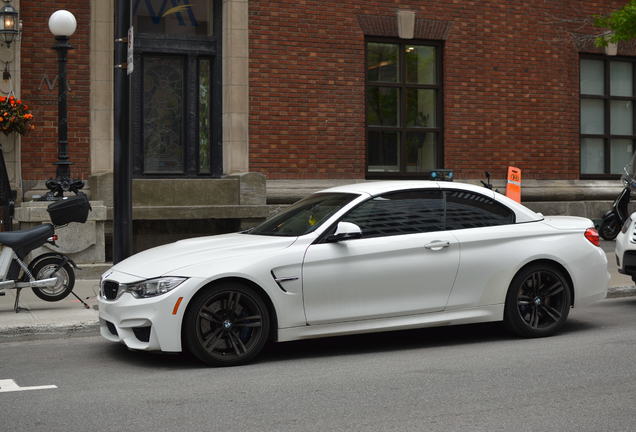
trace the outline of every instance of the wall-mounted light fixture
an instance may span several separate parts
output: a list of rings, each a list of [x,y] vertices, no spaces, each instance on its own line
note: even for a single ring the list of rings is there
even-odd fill
[[[11,0],[3,0],[5,4],[0,10],[0,43],[4,42],[8,48],[14,40],[18,39],[21,29],[21,25],[19,17],[19,12],[10,4]]]

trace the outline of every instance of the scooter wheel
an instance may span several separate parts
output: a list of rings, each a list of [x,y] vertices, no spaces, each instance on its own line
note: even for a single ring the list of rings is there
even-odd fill
[[[611,240],[615,239],[620,231],[621,227],[621,223],[617,215],[611,214],[610,216],[604,217],[600,225],[599,230],[599,235],[605,240]]]
[[[36,262],[32,270],[32,274],[36,280],[57,277],[57,283],[51,287],[33,287],[32,289],[35,295],[41,299],[50,302],[58,301],[64,299],[72,292],[75,281],[75,277],[74,270],[68,262],[64,263],[62,259],[55,257],[48,257]]]

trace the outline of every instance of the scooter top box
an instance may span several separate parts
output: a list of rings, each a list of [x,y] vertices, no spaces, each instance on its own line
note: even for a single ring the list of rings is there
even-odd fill
[[[54,225],[65,225],[71,222],[85,223],[87,219],[88,214],[91,209],[87,196],[83,193],[79,193],[77,196],[66,197],[49,205],[47,210]]]

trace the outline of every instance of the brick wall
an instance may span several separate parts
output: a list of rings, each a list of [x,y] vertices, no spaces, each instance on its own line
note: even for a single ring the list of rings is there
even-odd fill
[[[357,19],[359,15],[395,16],[399,8],[417,11],[418,19],[445,20],[450,25],[443,53],[444,124],[444,167],[454,169],[460,178],[480,178],[486,169],[503,178],[508,164],[522,168],[524,178],[553,179],[575,179],[579,177],[579,118],[578,75],[579,51],[598,52],[593,46],[577,47],[569,32],[591,32],[599,30],[570,21],[610,11],[623,5],[624,0],[598,1],[552,0],[523,2],[506,0],[398,1],[370,1],[252,0],[250,7],[250,170],[263,172],[270,178],[363,178],[365,174],[364,84],[365,80],[364,36]]]
[[[20,7],[23,30],[21,46],[22,65],[21,76],[21,98],[28,103],[34,116],[36,129],[27,136],[22,138],[22,176],[23,180],[42,180],[55,177],[55,168],[53,164],[57,159],[57,66],[57,52],[51,48],[56,43],[48,28],[48,19],[53,12],[60,9],[66,9],[74,14],[78,24],[77,30],[69,42],[75,48],[68,53],[68,81],[70,89],[67,101],[68,105],[68,151],[71,162],[71,174],[73,178],[87,179],[90,173],[89,148],[90,127],[89,95],[90,91],[89,46],[90,2],[86,0],[55,0],[51,1],[31,0],[22,0]],[[46,78],[56,85],[51,90],[47,84]]]

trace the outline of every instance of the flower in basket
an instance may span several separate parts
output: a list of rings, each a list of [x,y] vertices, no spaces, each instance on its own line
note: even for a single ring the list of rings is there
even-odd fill
[[[0,130],[6,135],[16,132],[21,135],[25,135],[31,130],[36,129],[32,122],[33,117],[27,105],[23,103],[20,99],[16,99],[13,95],[9,97],[0,97]]]

